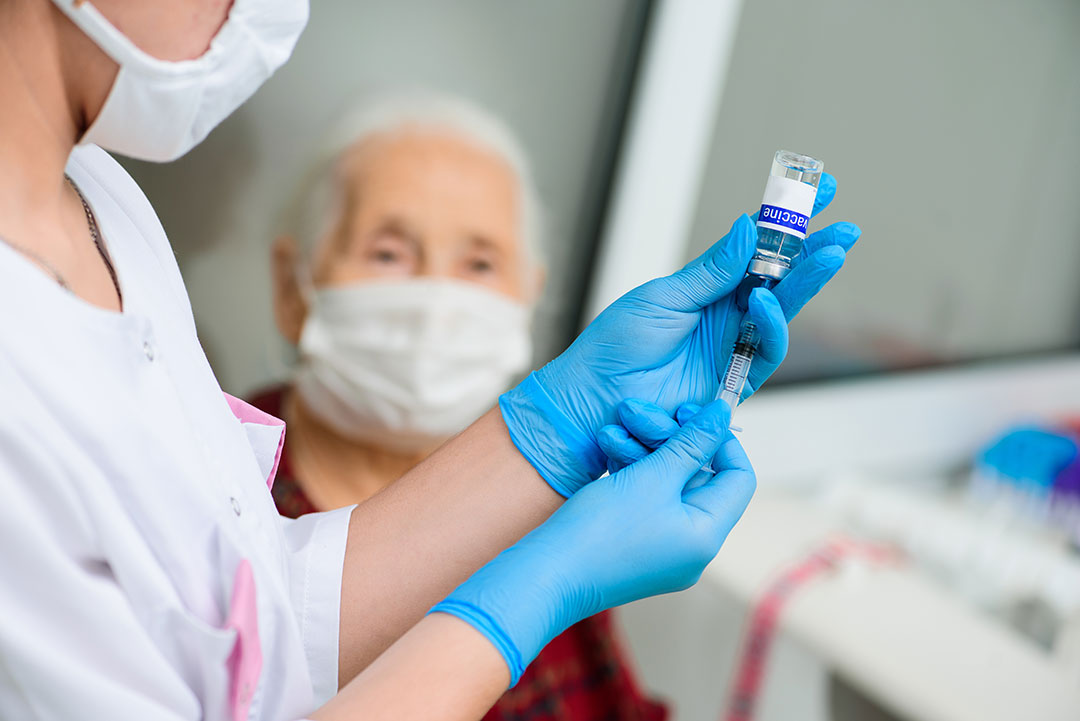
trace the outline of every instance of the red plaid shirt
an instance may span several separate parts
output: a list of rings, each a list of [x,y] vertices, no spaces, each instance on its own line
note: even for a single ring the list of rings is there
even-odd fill
[[[669,713],[664,705],[646,697],[636,681],[627,657],[618,639],[610,612],[602,612],[573,626],[550,642],[524,672],[517,685],[507,691],[484,717],[484,721],[665,721]],[[278,511],[289,518],[317,511],[297,482],[289,462],[287,442],[282,452],[272,492]],[[266,412],[281,418],[285,387],[276,387],[257,395],[251,403]]]

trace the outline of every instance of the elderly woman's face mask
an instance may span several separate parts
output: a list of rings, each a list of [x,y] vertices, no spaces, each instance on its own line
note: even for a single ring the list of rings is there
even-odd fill
[[[342,436],[398,452],[426,452],[473,421],[494,404],[497,397],[531,363],[530,309],[525,305],[477,285],[451,279],[419,278],[399,281],[374,281],[318,290],[300,341],[301,364],[295,380],[296,388],[308,409]]]

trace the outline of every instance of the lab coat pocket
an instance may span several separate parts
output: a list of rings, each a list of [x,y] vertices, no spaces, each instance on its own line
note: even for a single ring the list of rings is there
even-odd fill
[[[232,721],[229,702],[230,684],[229,661],[237,642],[238,632],[231,628],[219,628],[206,623],[180,607],[170,607],[160,614],[152,634],[157,645],[170,659],[173,665],[202,707],[202,720],[207,721]]]
[[[248,717],[262,667],[262,653],[258,627],[257,602],[253,569],[248,559],[242,559],[235,567],[228,615],[223,628],[213,626],[178,608],[170,608],[161,615],[157,635],[159,644],[165,643],[175,653],[174,664],[203,706],[203,720],[208,721],[244,721]]]

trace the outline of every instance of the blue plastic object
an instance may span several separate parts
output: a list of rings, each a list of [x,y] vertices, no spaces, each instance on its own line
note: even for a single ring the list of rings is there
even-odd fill
[[[1077,443],[1072,438],[1034,426],[1016,428],[1006,433],[982,451],[976,459],[977,468],[983,474],[992,476],[996,480],[1018,487],[1043,493],[1053,486],[1058,475],[1077,457],[1078,451]]]

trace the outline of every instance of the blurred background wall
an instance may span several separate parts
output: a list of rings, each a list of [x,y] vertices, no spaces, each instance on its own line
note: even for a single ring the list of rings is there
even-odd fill
[[[283,374],[282,359],[288,356],[274,329],[270,310],[269,246],[280,225],[279,211],[310,162],[322,134],[351,105],[380,90],[426,88],[464,95],[502,116],[519,135],[531,159],[547,213],[547,288],[535,323],[538,361],[560,352],[576,329],[606,187],[649,3],[637,0],[530,2],[523,0],[317,0],[293,58],[259,93],[188,156],[166,166],[122,160],[152,201],[174,246],[190,293],[202,342],[224,388],[242,394]]]
[[[775,380],[815,378],[1076,347],[1080,333],[1080,183],[1080,4],[1074,0],[818,0],[745,0],[686,258],[698,254],[744,210],[757,208],[772,152],[781,147],[819,157],[840,182],[836,203],[815,224],[850,218],[861,226],[865,235],[840,275],[794,324],[791,354]]]

